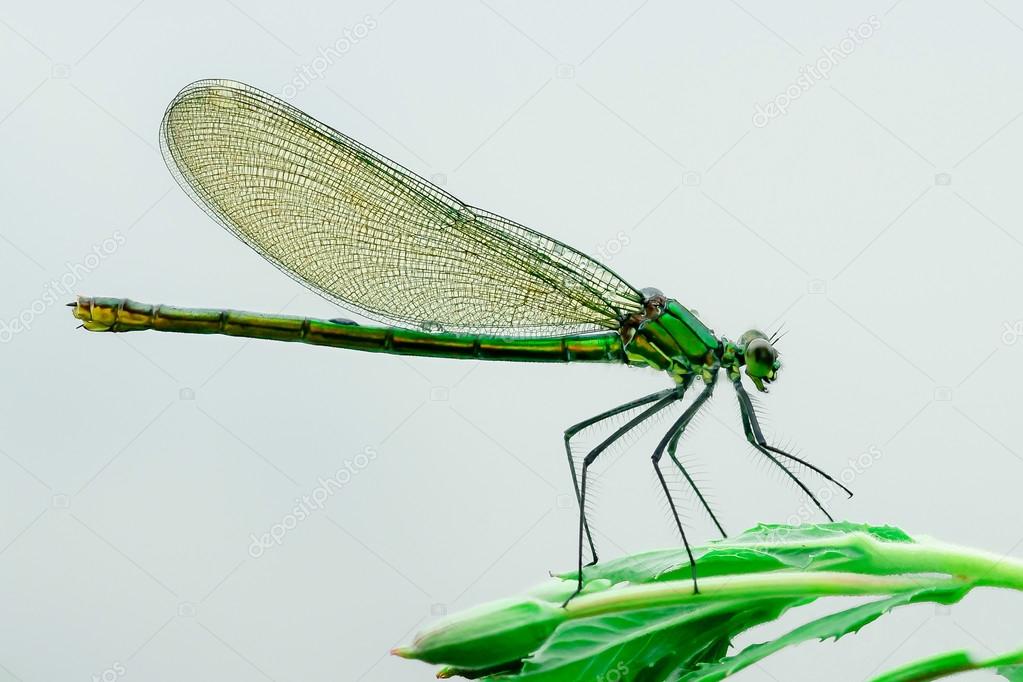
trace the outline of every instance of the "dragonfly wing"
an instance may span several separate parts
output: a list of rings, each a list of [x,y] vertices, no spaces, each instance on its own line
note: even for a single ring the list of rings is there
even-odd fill
[[[497,215],[468,206],[426,180],[271,95],[233,81],[201,81],[184,88],[169,106],[160,129],[164,157],[181,186],[216,220],[291,277],[338,304],[378,321],[414,328],[523,336],[542,336],[617,328],[621,319],[642,309],[642,295],[604,266],[575,249]]]

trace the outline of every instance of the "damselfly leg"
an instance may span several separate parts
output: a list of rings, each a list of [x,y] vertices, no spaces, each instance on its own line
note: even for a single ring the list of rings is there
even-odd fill
[[[657,413],[672,403],[682,398],[684,391],[682,384],[668,390],[666,394],[641,413],[624,424],[587,454],[583,461],[580,485],[580,515],[577,552],[577,566],[578,570],[577,587],[573,593],[562,605],[566,605],[582,590],[583,576],[583,548],[584,536],[587,526],[585,515],[586,488],[588,469],[602,452],[631,430]]]
[[[707,512],[723,538],[728,537],[721,524],[714,513],[712,508],[704,497],[700,489],[685,467],[677,457],[677,447],[680,439],[684,431],[684,429],[677,432],[668,443],[667,450],[669,456],[692,488],[701,504]]]
[[[759,452],[768,458],[776,465],[806,493],[830,522],[834,519],[810,489],[787,467],[772,453],[776,454],[801,463],[822,476],[827,480],[839,486],[851,497],[852,493],[843,485],[817,467],[804,460],[773,446],[768,445],[759,424],[751,399],[738,378],[732,381],[737,395],[745,435],[750,444]]]
[[[574,489],[583,517],[583,524],[586,538],[591,552],[592,560],[587,566],[597,563],[598,557],[588,523],[582,506],[583,502],[578,481],[574,457],[571,448],[571,439],[581,431],[595,424],[620,414],[663,398],[676,392],[677,388],[670,388],[627,402],[612,409],[594,416],[571,426],[564,431],[564,443]]]
[[[658,444],[652,456],[652,461],[655,471],[669,503],[670,508],[679,531],[690,563],[694,594],[699,592],[696,574],[696,564],[675,504],[660,467],[660,461],[666,448],[670,442],[675,442],[699,410],[712,394],[716,381],[716,372],[695,400],[682,414],[671,427]],[[684,468],[679,464],[680,469],[685,473]]]

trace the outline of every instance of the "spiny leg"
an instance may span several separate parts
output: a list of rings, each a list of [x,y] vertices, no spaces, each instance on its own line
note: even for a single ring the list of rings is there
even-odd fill
[[[797,456],[766,443],[762,443],[763,447],[770,451],[802,464],[830,482],[842,489],[847,494],[849,498],[853,497],[853,493],[850,489],[818,467],[807,461]]]
[[[667,394],[651,406],[619,428],[587,454],[583,461],[580,488],[580,517],[578,537],[577,560],[578,575],[577,580],[577,588],[570,597],[564,601],[563,606],[567,605],[582,589],[583,575],[583,566],[582,559],[584,534],[586,526],[585,515],[585,506],[587,475],[589,468],[599,455],[625,434],[669,405],[682,397],[681,386],[668,390]]]
[[[573,425],[564,431],[564,441],[575,494],[582,513],[582,498],[578,481],[575,463],[570,443],[571,439],[581,431],[597,423],[622,413],[660,399],[675,392],[676,388],[670,388],[637,399],[623,404]],[[590,529],[583,513],[584,530],[591,552],[592,560],[587,566],[597,563],[598,558]]]
[[[754,448],[767,457],[774,463],[806,493],[825,516],[833,522],[833,518],[813,493],[799,478],[771,453],[775,448],[769,449],[758,422],[749,396],[742,385],[740,378],[734,378],[733,385],[737,394],[745,434],[747,439]]]
[[[802,464],[830,482],[842,489],[850,498],[853,497],[853,492],[847,487],[820,468],[805,460],[799,457],[767,443],[760,431],[759,425],[756,421],[752,400],[740,383],[739,385],[741,392],[739,396],[740,403],[744,403],[750,414],[754,415],[753,427],[755,435],[758,435],[758,441],[761,446],[774,453]]]
[[[699,395],[674,423],[658,444],[652,456],[653,466],[666,496],[690,562],[694,594],[699,593],[696,572],[696,563],[678,514],[675,504],[660,467],[660,461],[666,448],[676,435],[680,435],[699,410],[712,394],[716,380],[715,373]]]
[[[677,448],[679,441],[685,430],[685,426],[675,432],[668,443],[667,450],[669,456],[690,485],[704,508],[707,512],[723,538],[728,537],[721,524],[714,513],[712,508],[704,497],[699,487],[690,475],[685,467],[677,457]]]
[[[761,446],[770,451],[786,458],[800,463],[843,490],[850,498],[854,495],[850,489],[823,470],[806,460],[767,443],[756,420],[755,412],[751,398],[740,383],[740,402],[744,404],[751,417],[751,427]]]

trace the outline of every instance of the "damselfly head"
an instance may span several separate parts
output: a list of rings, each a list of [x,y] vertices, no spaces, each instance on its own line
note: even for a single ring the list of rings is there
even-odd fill
[[[756,329],[745,332],[740,338],[738,344],[742,352],[742,358],[746,368],[746,373],[760,392],[768,392],[765,385],[776,380],[781,364],[778,358],[778,352],[774,347],[771,340],[762,332]]]

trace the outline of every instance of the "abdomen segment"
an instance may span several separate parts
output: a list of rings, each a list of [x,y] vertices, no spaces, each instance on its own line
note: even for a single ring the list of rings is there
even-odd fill
[[[614,332],[557,337],[512,337],[448,333],[431,333],[384,326],[369,326],[312,318],[216,309],[197,309],[145,304],[126,299],[79,297],[72,312],[88,331],[117,332],[148,330],[180,333],[213,334],[301,343],[401,355],[525,362],[589,362],[622,363],[625,359],[620,338]]]

